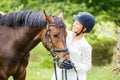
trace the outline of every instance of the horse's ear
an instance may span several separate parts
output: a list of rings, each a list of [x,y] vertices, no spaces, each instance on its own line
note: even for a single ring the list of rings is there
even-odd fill
[[[58,17],[62,19],[64,18],[64,10],[63,10],[59,13]]]
[[[45,16],[45,20],[49,22],[47,23],[52,23],[53,21],[51,17],[50,16],[46,14],[45,9],[43,12]]]

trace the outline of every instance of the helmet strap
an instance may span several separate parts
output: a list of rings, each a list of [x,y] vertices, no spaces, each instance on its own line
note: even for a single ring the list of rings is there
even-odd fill
[[[81,33],[85,33],[83,31],[85,27],[83,26],[81,31],[79,33],[75,32],[76,36],[80,35]]]

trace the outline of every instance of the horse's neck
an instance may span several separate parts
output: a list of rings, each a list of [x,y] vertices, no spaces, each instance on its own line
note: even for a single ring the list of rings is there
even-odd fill
[[[29,49],[34,47],[33,44],[34,46],[34,42],[32,42],[32,41],[36,35],[37,35],[40,30],[39,28],[34,28],[20,27],[16,28],[4,27],[0,27],[0,39],[1,37],[0,41],[1,40],[0,44],[1,42],[3,46],[13,46],[9,48],[11,48],[18,51],[25,51],[25,52],[30,50],[32,49]],[[4,41],[7,40],[6,42]]]
[[[38,39],[34,40],[35,36],[39,33],[40,29],[38,28],[27,28],[29,29],[24,29],[22,30],[21,28],[20,33],[22,31],[23,32],[22,35],[23,35],[20,39],[19,37],[20,41],[19,39],[20,43],[21,44],[23,44],[21,46],[24,51],[27,52],[31,50],[37,43],[38,45],[39,40],[38,42]]]
[[[38,37],[34,37],[34,40],[33,38],[31,42],[30,40],[30,43],[26,46],[28,47],[24,48],[24,51],[27,52],[31,50],[40,42],[40,38]]]

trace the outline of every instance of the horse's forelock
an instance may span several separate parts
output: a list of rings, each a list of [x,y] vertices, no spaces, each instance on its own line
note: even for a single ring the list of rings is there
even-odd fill
[[[66,26],[62,20],[56,16],[54,16],[55,21],[55,25],[60,28],[64,28],[63,27],[65,28]]]

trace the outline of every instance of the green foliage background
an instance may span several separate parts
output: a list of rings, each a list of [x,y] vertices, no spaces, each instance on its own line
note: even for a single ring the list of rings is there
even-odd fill
[[[0,0],[0,11],[7,13],[13,11],[17,11],[26,9],[30,10],[39,11],[47,10],[45,11],[49,14],[55,15],[59,15],[57,14],[62,10],[64,10],[64,19],[63,19],[67,27],[67,29],[71,30],[73,21],[74,21],[73,15],[83,11],[87,11],[91,13],[95,16],[96,24],[92,32],[89,33],[91,34],[86,34],[86,36],[90,44],[92,45],[93,49],[93,64],[96,65],[104,65],[110,63],[112,58],[112,49],[115,45],[117,40],[117,35],[116,30],[119,28],[120,24],[120,4],[119,6],[120,0],[11,0]],[[47,55],[46,56],[44,55],[45,56],[43,60],[41,56],[40,62],[41,61],[43,63],[39,64],[42,65],[44,67],[51,67],[51,63],[46,66],[46,63],[43,62],[51,62],[52,60],[49,61],[49,59]],[[46,49],[41,49],[41,47],[40,46],[40,50],[43,50],[44,54],[47,54],[48,52],[44,50]],[[37,59],[37,56],[32,57],[33,61],[35,59]],[[35,48],[32,52],[36,54]],[[42,54],[42,53],[38,55],[44,56]],[[38,60],[37,60],[38,62],[40,61]]]
[[[71,30],[72,26],[72,24],[74,21],[73,15],[83,11],[87,11],[91,13],[95,16],[96,24],[94,28],[90,33],[85,35],[90,44],[92,45],[93,49],[93,55],[92,57],[93,61],[93,65],[99,65],[97,66],[105,65],[110,63],[112,59],[112,51],[114,46],[115,46],[117,39],[117,35],[116,31],[120,26],[120,0],[0,0],[0,11],[6,13],[13,11],[17,11],[26,9],[29,10],[40,11],[47,10],[45,11],[49,14],[56,15],[62,10],[64,10],[64,19],[63,19],[67,27],[67,29]],[[27,76],[26,80],[50,80],[51,77],[53,72],[53,66],[52,57],[48,55],[49,52],[43,47],[41,43],[40,43],[31,51],[30,60],[29,64],[27,68]],[[119,80],[120,78],[115,78],[115,77],[112,72],[107,70],[103,67],[93,67],[93,68],[88,74],[87,80]],[[8,79],[11,80],[12,80],[12,78]]]

